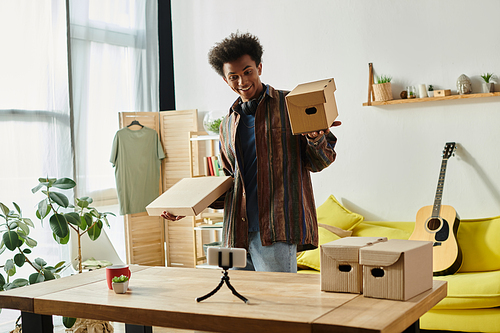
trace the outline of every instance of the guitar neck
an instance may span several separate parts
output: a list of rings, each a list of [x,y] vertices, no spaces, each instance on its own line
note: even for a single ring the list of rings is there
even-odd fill
[[[448,158],[443,158],[440,171],[437,188],[433,207],[432,217],[436,218],[439,217],[440,210],[444,185],[445,176]]]

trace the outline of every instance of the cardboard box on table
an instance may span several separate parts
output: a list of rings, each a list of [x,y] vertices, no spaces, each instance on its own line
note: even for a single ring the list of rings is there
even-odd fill
[[[432,242],[428,241],[421,241],[392,239],[386,242],[380,243],[360,249],[360,264],[363,265],[363,280],[364,286],[363,290],[364,296],[378,298],[397,300],[407,300],[423,292],[432,288],[433,282],[433,253]]]
[[[334,93],[336,89],[334,78],[307,83],[300,84],[289,93],[285,98],[291,125],[292,133],[297,134],[308,133],[321,130],[325,130],[331,127],[338,114]]]
[[[175,184],[147,206],[146,209],[150,216],[160,216],[165,211],[178,216],[195,216],[200,213],[228,190],[233,185],[233,179],[229,176],[208,176],[206,177],[184,178]]]
[[[321,291],[360,293],[363,291],[363,272],[362,268],[359,264],[359,253],[360,249],[378,242],[384,242],[388,239],[384,237],[346,237],[321,245],[320,247],[321,273]]]

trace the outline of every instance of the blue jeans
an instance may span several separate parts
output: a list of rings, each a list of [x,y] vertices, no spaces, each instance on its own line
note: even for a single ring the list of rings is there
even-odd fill
[[[296,251],[297,247],[295,243],[291,245],[286,243],[280,242],[267,246],[262,245],[260,237],[260,232],[249,232],[249,250],[247,254],[247,264],[245,268],[239,268],[244,270],[274,272],[284,272],[297,273],[297,268]]]

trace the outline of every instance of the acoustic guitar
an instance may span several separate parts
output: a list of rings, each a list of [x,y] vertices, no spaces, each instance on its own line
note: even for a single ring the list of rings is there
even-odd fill
[[[443,156],[435,198],[433,206],[427,206],[423,207],[417,212],[415,228],[409,240],[424,240],[433,242],[433,275],[437,276],[454,274],[459,270],[462,264],[462,253],[457,240],[457,234],[460,222],[460,218],[453,207],[445,205],[441,205],[446,169],[448,160],[454,153],[456,146],[456,142],[447,142],[443,151]]]

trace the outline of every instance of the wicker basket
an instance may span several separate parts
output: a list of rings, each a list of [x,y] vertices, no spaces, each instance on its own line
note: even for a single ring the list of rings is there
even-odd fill
[[[391,82],[386,82],[388,83],[374,84],[373,85],[373,89],[375,101],[384,101],[393,100]]]

